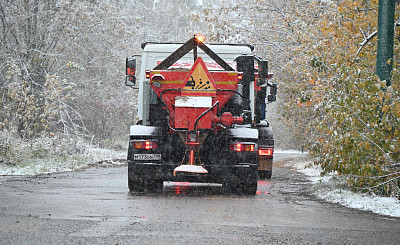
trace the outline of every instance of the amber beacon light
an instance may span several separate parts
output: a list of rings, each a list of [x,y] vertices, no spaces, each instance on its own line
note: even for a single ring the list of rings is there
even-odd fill
[[[201,34],[196,34],[195,36],[197,41],[200,42],[204,42],[205,40],[205,36]]]

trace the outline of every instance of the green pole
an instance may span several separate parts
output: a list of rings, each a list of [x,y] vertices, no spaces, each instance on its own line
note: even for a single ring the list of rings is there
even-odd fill
[[[394,35],[394,28],[395,6],[395,0],[379,0],[378,19],[378,42],[377,55],[376,72],[381,81],[386,80],[386,85],[389,86],[391,85],[391,75],[393,64],[393,57]]]

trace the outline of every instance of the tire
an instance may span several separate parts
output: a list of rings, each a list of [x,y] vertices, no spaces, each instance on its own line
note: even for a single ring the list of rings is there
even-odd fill
[[[238,187],[237,189],[236,183],[235,183],[232,181],[224,181],[222,185],[223,191],[224,193],[229,194],[234,194],[238,192]]]
[[[155,193],[162,192],[163,186],[163,181],[159,180],[149,179],[144,179],[140,178],[142,179],[136,180],[128,179],[128,187],[131,192],[141,192],[139,193],[148,192]]]
[[[272,171],[267,171],[259,170],[258,172],[260,180],[261,179],[271,179],[272,175]]]
[[[247,181],[244,186],[245,189],[242,190],[243,194],[248,195],[255,195],[257,192],[257,185],[258,179],[256,178],[250,181]]]
[[[145,180],[144,181],[144,190],[153,193],[161,193],[163,188],[163,181],[161,180],[151,179],[147,179]]]

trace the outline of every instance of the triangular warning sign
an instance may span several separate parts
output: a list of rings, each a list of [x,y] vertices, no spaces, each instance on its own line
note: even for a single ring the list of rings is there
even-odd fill
[[[186,96],[184,95],[197,96],[209,96],[216,97],[216,86],[214,82],[210,73],[201,57],[199,57],[194,64],[191,69],[184,81],[182,88],[181,95]]]

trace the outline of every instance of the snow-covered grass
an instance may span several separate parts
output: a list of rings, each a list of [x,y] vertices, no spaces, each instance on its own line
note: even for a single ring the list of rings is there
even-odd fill
[[[35,175],[78,170],[92,165],[100,164],[125,164],[125,161],[121,161],[121,159],[126,159],[126,151],[118,151],[107,149],[89,147],[82,153],[76,154],[65,157],[50,157],[39,159],[32,159],[32,161],[14,165],[0,164],[0,175],[20,175],[31,176]]]
[[[103,149],[91,146],[81,140],[58,136],[52,137],[43,137],[29,141],[25,141],[4,132],[0,132],[0,175],[32,175],[45,174],[59,172],[71,171],[86,167],[92,164],[96,164],[100,162],[103,164],[111,163],[116,164],[122,164],[126,162],[120,159],[126,159],[126,149],[118,150]]]
[[[337,203],[347,207],[372,212],[377,214],[386,215],[394,217],[400,217],[400,201],[394,198],[373,196],[365,193],[355,193],[347,188],[345,180],[343,179],[335,173],[331,173],[321,177],[322,168],[318,166],[313,165],[312,161],[302,158],[296,158],[288,163],[287,165],[292,167],[308,176],[308,178],[313,184],[313,192],[317,197],[332,203]]]

